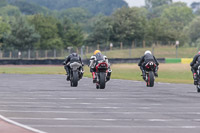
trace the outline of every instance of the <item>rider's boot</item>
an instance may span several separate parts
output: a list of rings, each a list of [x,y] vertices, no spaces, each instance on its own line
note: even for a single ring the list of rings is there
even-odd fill
[[[158,78],[158,66],[156,66],[154,74],[156,78],[157,76]]]
[[[156,78],[157,76],[158,78],[158,74],[156,70],[154,74]]]
[[[82,79],[84,73],[84,69],[83,68],[80,70],[80,74],[79,78]]]
[[[97,82],[97,78],[95,72],[92,72],[93,78],[93,83],[96,83]]]
[[[70,80],[70,76],[68,71],[67,75],[67,79],[65,80],[69,81]]]
[[[110,79],[112,70],[110,69],[109,69],[106,77],[106,81],[109,81]]]
[[[197,74],[195,72],[193,75],[194,81],[194,85],[195,85],[199,84],[197,82]]]
[[[146,80],[146,74],[144,70],[142,72],[143,79]]]
[[[67,72],[66,76],[67,74],[67,79],[65,80],[69,81],[70,79],[70,75],[69,68],[66,67],[66,72]]]

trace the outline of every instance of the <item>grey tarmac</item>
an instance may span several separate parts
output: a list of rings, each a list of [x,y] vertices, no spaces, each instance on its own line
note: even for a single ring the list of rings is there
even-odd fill
[[[79,86],[76,88],[72,88],[64,75],[30,75],[8,74],[0,74],[0,115],[21,124],[38,130],[38,133],[109,133],[189,133],[200,133],[200,94],[197,93],[194,85],[184,84],[155,83],[155,87],[151,88],[147,88],[144,82],[121,80],[112,79],[106,86],[104,90],[96,89],[90,78],[84,78],[79,82]]]

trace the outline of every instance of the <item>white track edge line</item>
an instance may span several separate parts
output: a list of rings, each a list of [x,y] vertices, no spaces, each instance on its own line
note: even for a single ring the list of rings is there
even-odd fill
[[[41,131],[37,129],[35,129],[33,128],[19,123],[9,119],[1,115],[0,114],[0,119],[1,119],[11,124],[13,124],[20,127],[28,130],[36,133],[47,133],[42,131]]]

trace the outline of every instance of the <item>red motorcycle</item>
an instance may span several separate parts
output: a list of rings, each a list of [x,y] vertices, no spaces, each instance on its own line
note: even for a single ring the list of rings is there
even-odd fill
[[[145,66],[146,73],[145,71],[146,75],[146,79],[145,79],[147,87],[153,87],[154,85],[155,76],[154,73],[156,68],[156,64],[153,62],[152,61],[148,62]]]
[[[93,72],[93,78],[97,77],[95,78],[97,79],[95,83],[96,83],[96,88],[99,89],[105,89],[106,83],[106,82],[110,80],[111,73],[112,71],[108,69],[108,64],[104,61],[98,61],[98,65],[96,65],[96,72]]]

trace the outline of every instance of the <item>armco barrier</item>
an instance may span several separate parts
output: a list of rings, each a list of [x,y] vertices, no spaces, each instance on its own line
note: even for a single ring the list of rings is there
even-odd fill
[[[181,63],[181,58],[166,58],[165,61],[165,63]]]
[[[115,59],[109,59],[109,62],[112,64],[116,64],[129,63],[138,63],[140,60],[140,58],[129,58],[123,59],[117,58]],[[159,58],[157,59],[159,63],[165,63],[165,58]]]
[[[182,64],[190,64],[191,63],[193,59],[191,58],[182,58],[181,61]]]
[[[64,60],[58,59],[52,59],[36,60],[29,60],[20,59],[16,60],[0,60],[0,65],[62,65],[63,61],[65,60],[63,59]],[[122,59],[118,58],[116,59],[109,59],[109,61],[111,64],[115,64],[130,63],[138,63],[140,59],[141,58],[130,58]],[[157,60],[161,63],[165,63],[165,58],[160,58]],[[89,60],[83,60],[83,61],[85,65],[89,64]]]

